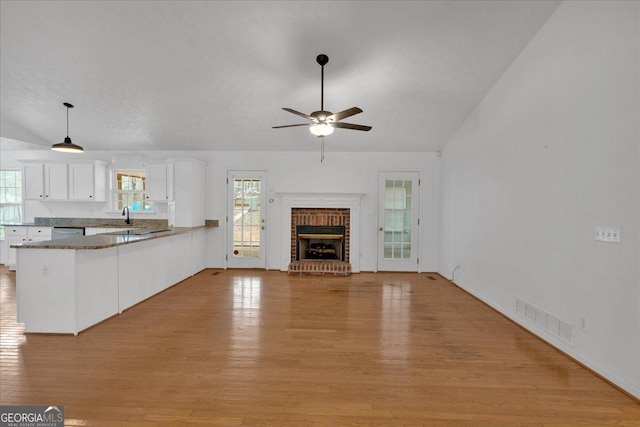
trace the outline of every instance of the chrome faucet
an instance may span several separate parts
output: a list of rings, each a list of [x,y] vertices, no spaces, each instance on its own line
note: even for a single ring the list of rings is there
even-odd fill
[[[125,216],[125,210],[126,212],[126,218],[125,223],[127,224],[131,224],[131,221],[129,215],[129,207],[127,206],[125,206],[122,213],[122,216]]]

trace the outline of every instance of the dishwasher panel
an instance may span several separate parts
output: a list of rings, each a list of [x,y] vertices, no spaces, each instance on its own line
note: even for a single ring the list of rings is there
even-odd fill
[[[85,227],[54,227],[52,231],[52,235],[51,239],[54,240],[64,239],[77,237],[81,237],[85,235]]]

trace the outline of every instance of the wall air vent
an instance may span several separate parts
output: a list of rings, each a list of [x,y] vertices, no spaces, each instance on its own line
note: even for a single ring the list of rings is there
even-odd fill
[[[543,329],[571,345],[573,345],[574,325],[559,318],[537,307],[518,298],[516,298],[516,313],[518,314],[529,322]]]

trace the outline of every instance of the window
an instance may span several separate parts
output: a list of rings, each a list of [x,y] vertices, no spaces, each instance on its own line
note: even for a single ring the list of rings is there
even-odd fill
[[[114,206],[116,210],[121,210],[128,207],[131,212],[149,212],[153,211],[153,203],[146,200],[146,171],[142,170],[114,170]]]
[[[22,222],[22,175],[21,171],[15,170],[2,170],[0,173],[0,224],[13,224]],[[0,227],[0,238],[4,240],[4,227]]]

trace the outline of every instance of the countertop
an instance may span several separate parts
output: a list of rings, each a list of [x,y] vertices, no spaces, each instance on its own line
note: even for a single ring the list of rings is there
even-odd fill
[[[123,235],[116,232],[74,238],[37,242],[14,244],[10,248],[23,249],[74,249],[81,250],[102,249],[127,244],[166,237],[190,232],[192,231],[215,227],[204,225],[195,227],[174,227],[169,230],[150,234],[138,235]]]
[[[69,218],[47,217],[36,217],[33,222],[26,222],[18,224],[0,224],[6,227],[73,227],[96,228],[126,228],[130,227],[143,228],[158,228],[167,227],[169,221],[163,219],[131,218],[132,223],[128,224],[119,216],[115,218]],[[205,219],[205,225],[209,227],[219,227],[219,221],[214,219]]]
[[[0,224],[0,226],[9,227],[47,227],[54,228],[58,227],[75,228],[120,228],[137,227],[134,225],[128,225],[124,223],[119,224],[115,223],[103,223],[86,225],[82,224],[78,225],[51,225],[39,223],[32,222],[30,223],[4,224]]]

